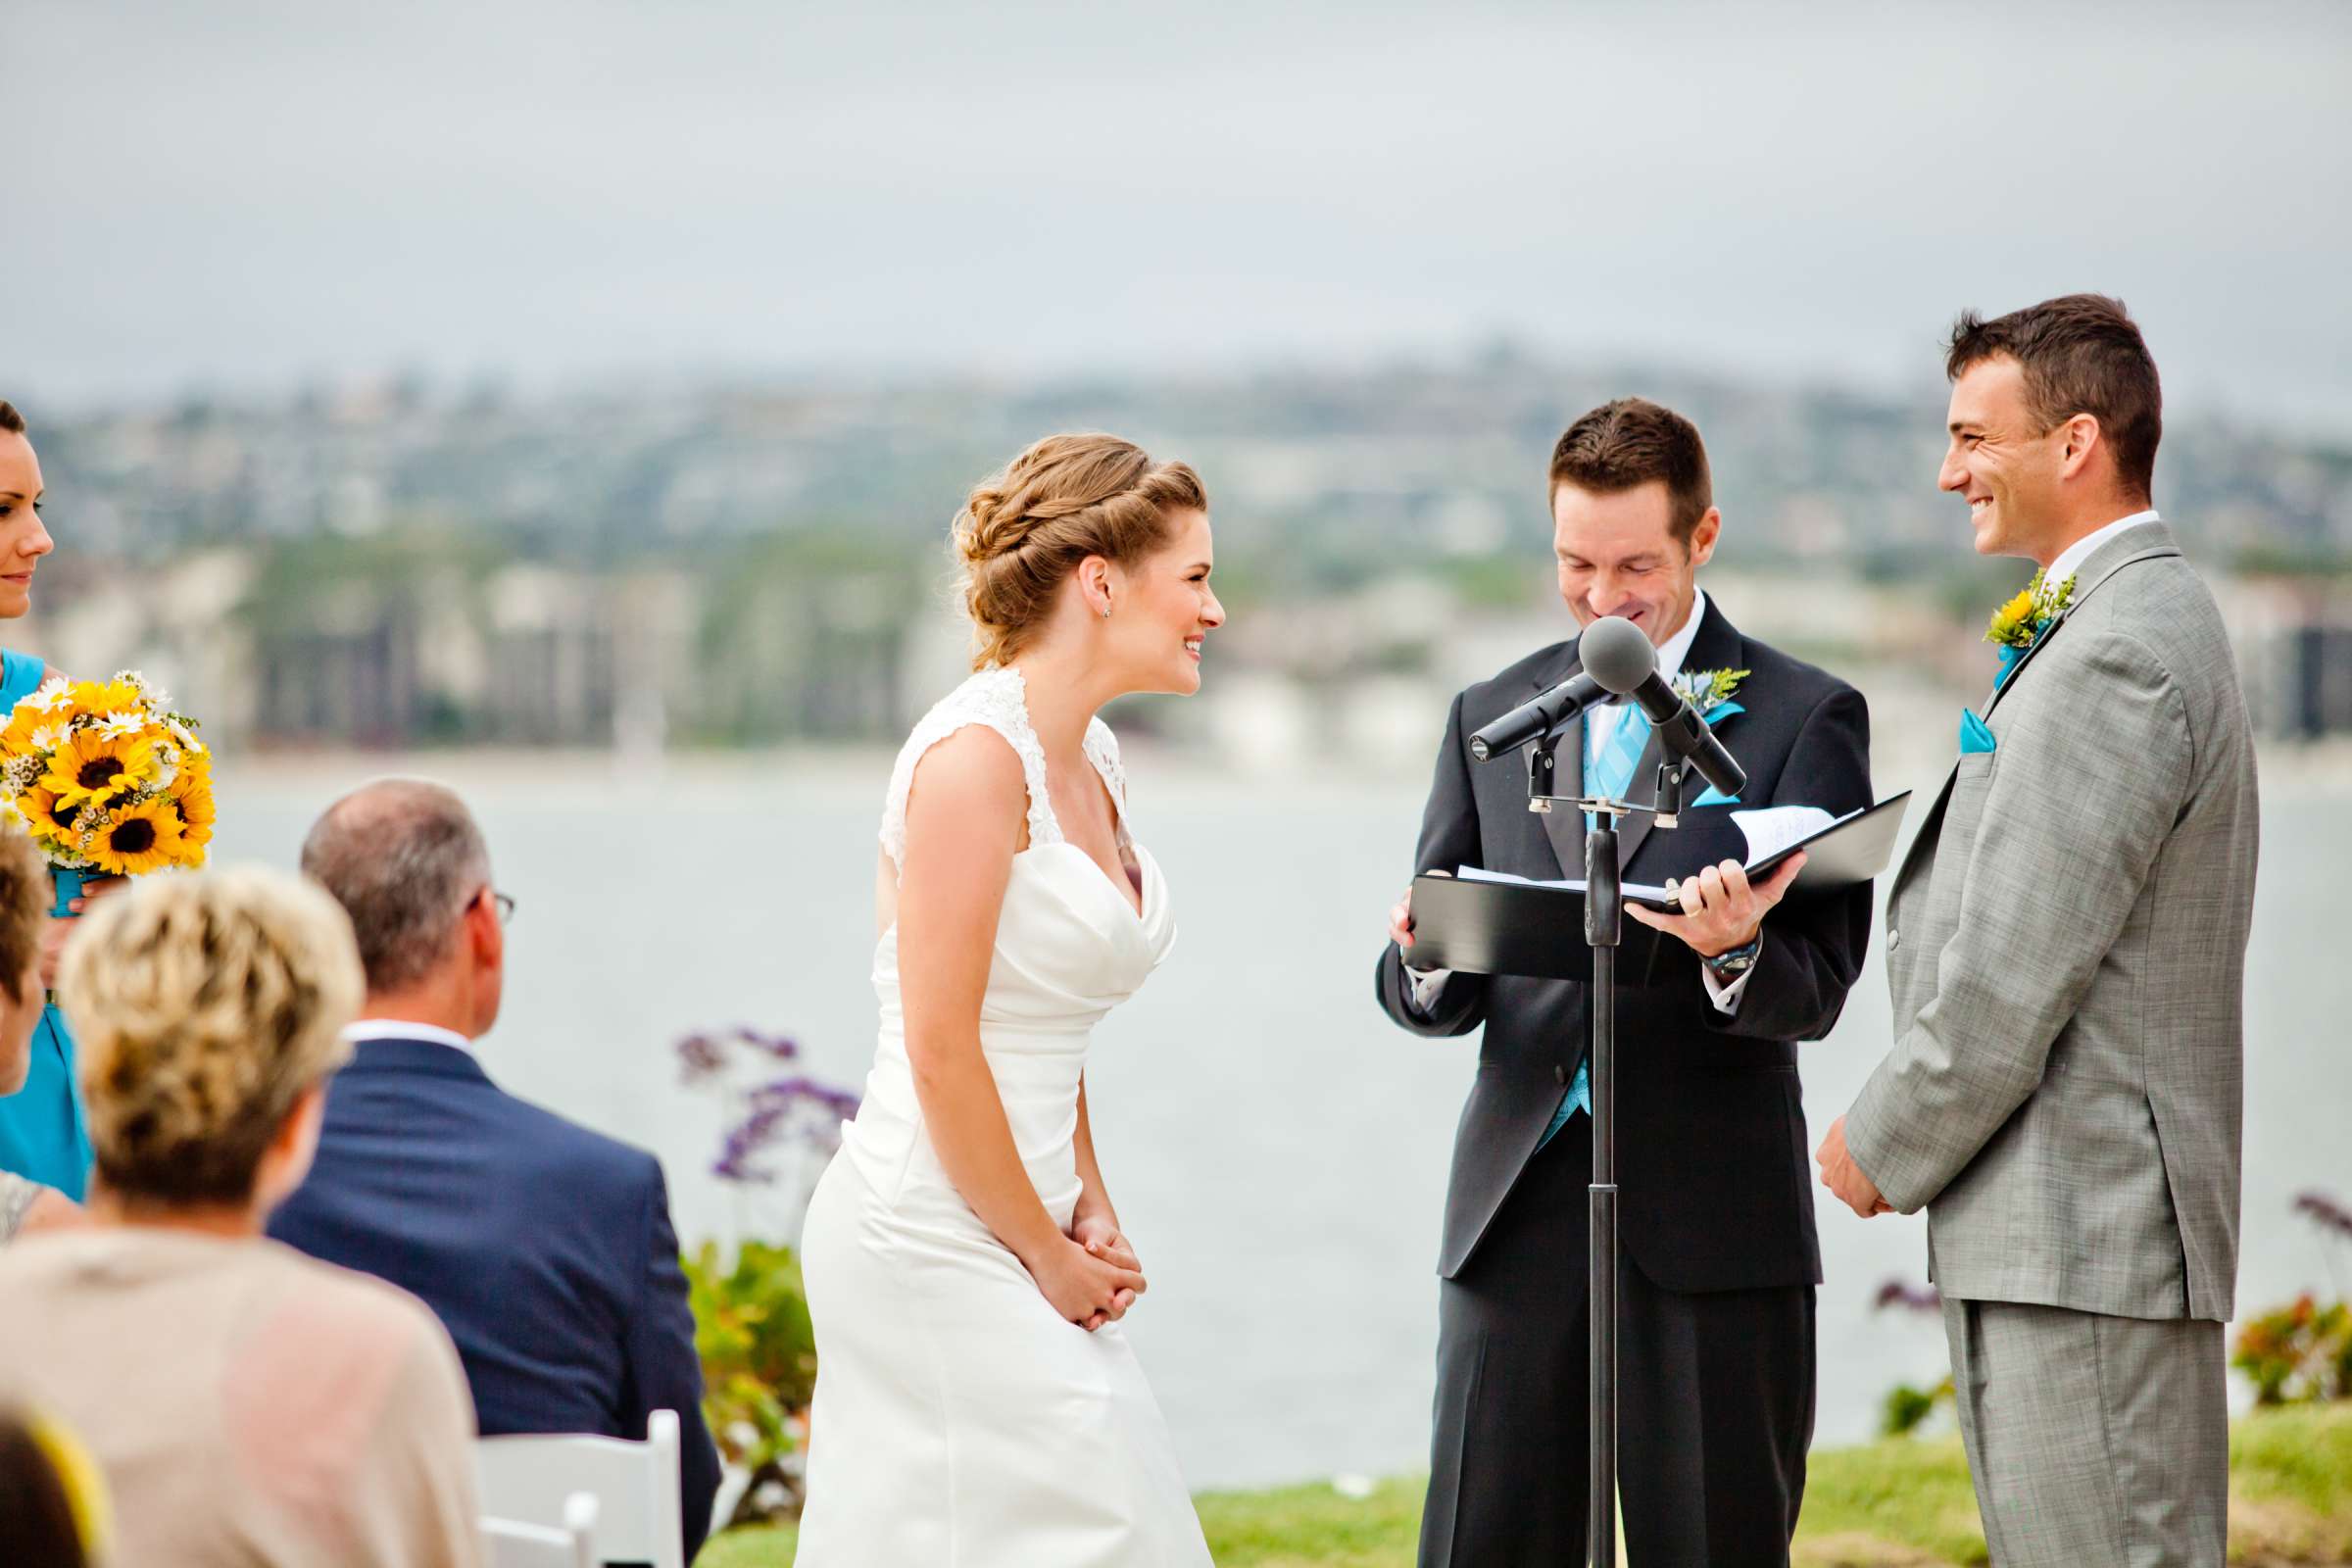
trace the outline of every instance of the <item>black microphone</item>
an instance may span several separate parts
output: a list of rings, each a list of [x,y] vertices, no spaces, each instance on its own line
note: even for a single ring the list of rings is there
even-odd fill
[[[1482,762],[1516,750],[1544,736],[1585,709],[1610,696],[1590,674],[1580,671],[1476,731],[1468,739],[1472,756]]]
[[[1607,693],[1631,696],[1652,722],[1664,750],[1693,766],[1709,784],[1726,797],[1737,796],[1746,781],[1743,770],[1712,734],[1702,718],[1656,671],[1656,650],[1636,624],[1613,615],[1594,621],[1584,633],[1578,649],[1585,671]]]

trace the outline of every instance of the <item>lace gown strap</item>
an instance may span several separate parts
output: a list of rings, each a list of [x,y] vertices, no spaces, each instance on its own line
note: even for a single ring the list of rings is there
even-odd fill
[[[979,723],[1002,735],[1020,760],[1027,793],[1027,822],[1031,846],[1064,841],[1052,808],[1043,748],[1030,721],[1025,699],[1025,683],[1019,671],[1008,666],[980,671],[943,699],[916,725],[897,757],[878,838],[895,866],[903,863],[907,805],[916,766],[931,748],[961,729]]]
[[[1115,735],[1099,716],[1090,721],[1083,744],[1085,753],[1102,778],[1115,808],[1117,842],[1123,847],[1132,847],[1134,843],[1129,821],[1125,775]]]

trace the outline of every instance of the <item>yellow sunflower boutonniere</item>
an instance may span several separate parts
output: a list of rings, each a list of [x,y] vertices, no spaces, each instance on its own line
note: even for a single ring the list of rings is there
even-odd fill
[[[1984,640],[2022,651],[2031,649],[2039,636],[2071,604],[2075,586],[2073,574],[2055,584],[2047,583],[2043,571],[2037,569],[2026,587],[1992,614]]]
[[[217,816],[209,753],[198,736],[196,720],[171,710],[164,696],[135,671],[123,671],[105,682],[50,681],[19,703],[0,730],[0,807],[25,827],[58,874],[60,910],[83,875],[140,875],[166,867],[202,865]]]

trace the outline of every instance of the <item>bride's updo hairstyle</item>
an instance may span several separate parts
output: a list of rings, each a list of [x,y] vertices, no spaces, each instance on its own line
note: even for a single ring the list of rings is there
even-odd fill
[[[1129,567],[1169,542],[1171,512],[1207,509],[1206,494],[1196,471],[1184,463],[1155,463],[1136,445],[1108,434],[1051,435],[1028,448],[1003,471],[974,487],[954,523],[953,537],[962,567],[963,605],[976,630],[975,670],[1010,663],[1047,623],[1057,589],[1080,562],[1093,555]]]

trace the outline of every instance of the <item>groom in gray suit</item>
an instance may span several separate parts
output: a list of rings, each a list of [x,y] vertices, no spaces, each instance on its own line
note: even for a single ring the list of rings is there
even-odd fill
[[[1938,482],[1968,501],[1979,554],[2031,557],[2045,568],[2038,598],[1996,618],[2011,650],[1982,713],[1962,714],[1961,757],[1891,887],[1886,947],[1897,1040],[1818,1152],[1824,1182],[1860,1214],[1929,1208],[1930,1273],[1940,1288],[1964,1439],[1993,1563],[2086,1568],[2223,1563],[2228,1506],[2224,1323],[2232,1313],[2239,1205],[2243,971],[2259,834],[2255,766],[2241,693],[2216,602],[2149,503],[2161,416],[2158,371],[2119,301],[2079,294],[1987,320],[1962,316],[1948,349],[1950,447]]]

